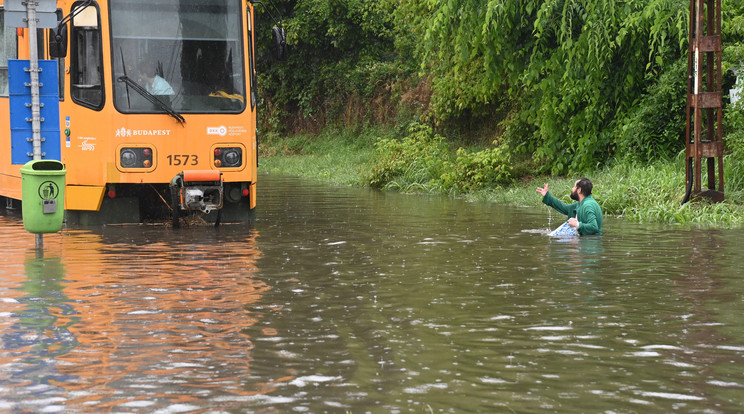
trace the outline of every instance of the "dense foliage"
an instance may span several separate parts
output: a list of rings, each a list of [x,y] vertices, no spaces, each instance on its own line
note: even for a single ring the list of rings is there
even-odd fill
[[[453,153],[443,137],[435,133],[430,126],[414,123],[409,126],[409,133],[404,139],[382,138],[376,142],[376,155],[372,164],[363,176],[363,181],[370,186],[381,188],[394,188],[406,191],[413,189],[451,193],[477,190],[486,187],[494,188],[509,182],[513,176],[507,148],[502,146],[475,152],[460,148]]]
[[[270,44],[270,26],[275,24],[261,6],[256,9],[259,14],[259,49],[264,48],[258,59],[260,84],[265,110],[262,120],[264,125],[281,132],[295,132],[316,131],[327,125],[372,114],[380,117],[387,112],[386,101],[370,102],[372,96],[379,98],[385,95],[381,93],[388,85],[387,80],[398,73],[395,51],[392,19],[394,2],[385,1],[351,0],[274,1],[281,13],[289,47],[287,61],[277,63],[266,50]]]
[[[400,128],[400,139],[388,138],[378,143],[379,158],[370,168],[381,175],[367,178],[376,186],[392,182],[419,166],[432,175],[412,181],[438,180],[445,189],[466,189],[508,180],[526,173],[560,174],[590,170],[618,157],[642,162],[673,157],[683,148],[686,83],[689,0],[276,0],[284,16],[290,50],[286,63],[261,58],[260,78],[264,101],[263,126],[279,133],[316,132],[328,126],[347,128],[362,124],[420,125],[412,129]],[[732,87],[744,56],[744,1],[723,1],[725,93]],[[741,106],[726,107],[725,131],[733,149],[743,148]],[[477,151],[443,149],[445,143],[461,142],[470,130],[485,136],[474,142],[487,143]],[[427,158],[420,158],[423,144],[432,146]],[[432,128],[426,139],[422,141],[422,124]]]

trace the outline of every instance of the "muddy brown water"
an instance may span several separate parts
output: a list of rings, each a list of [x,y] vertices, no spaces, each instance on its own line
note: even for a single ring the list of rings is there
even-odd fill
[[[642,225],[607,217],[604,236],[562,240],[548,238],[544,232],[562,221],[542,207],[510,207],[431,196],[415,196],[328,185],[295,178],[262,175],[259,206],[252,223],[173,229],[161,226],[68,227],[44,238],[44,250],[38,251],[17,214],[0,213],[0,231],[5,241],[0,258],[0,412],[220,413],[591,412],[741,412],[744,408],[744,303],[742,230],[708,230]]]

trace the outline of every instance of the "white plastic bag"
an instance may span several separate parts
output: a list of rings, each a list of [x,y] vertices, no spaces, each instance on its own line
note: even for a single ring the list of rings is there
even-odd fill
[[[567,221],[560,226],[548,234],[549,236],[554,237],[575,237],[579,235],[576,228],[570,226]]]

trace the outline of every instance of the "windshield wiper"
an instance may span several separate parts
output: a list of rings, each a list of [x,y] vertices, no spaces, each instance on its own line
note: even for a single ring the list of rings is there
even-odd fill
[[[174,118],[182,125],[186,122],[184,117],[177,112],[167,104],[148,91],[143,87],[127,76],[119,76],[118,80],[124,83],[142,96],[151,103],[155,105]]]

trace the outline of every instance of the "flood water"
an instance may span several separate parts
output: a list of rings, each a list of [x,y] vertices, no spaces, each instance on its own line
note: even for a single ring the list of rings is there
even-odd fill
[[[723,231],[639,225],[607,217],[604,236],[565,240],[550,239],[543,233],[563,221],[543,207],[523,208],[333,186],[287,177],[261,176],[259,206],[253,223],[173,229],[157,225],[71,228],[44,237],[44,250],[38,252],[18,216],[0,213],[0,232],[5,240],[0,259],[0,412],[222,413],[388,413],[673,412],[723,413],[744,411],[744,292],[742,230]]]

